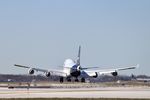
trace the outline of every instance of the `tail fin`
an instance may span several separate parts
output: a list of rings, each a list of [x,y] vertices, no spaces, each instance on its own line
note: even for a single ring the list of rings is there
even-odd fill
[[[78,56],[76,64],[77,63],[79,66],[80,64],[80,56],[81,50],[81,46],[79,46]]]

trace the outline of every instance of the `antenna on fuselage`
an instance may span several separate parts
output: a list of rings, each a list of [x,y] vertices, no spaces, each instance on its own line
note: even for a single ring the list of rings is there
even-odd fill
[[[80,65],[80,56],[81,50],[81,46],[79,46],[78,56],[77,60],[77,64]]]

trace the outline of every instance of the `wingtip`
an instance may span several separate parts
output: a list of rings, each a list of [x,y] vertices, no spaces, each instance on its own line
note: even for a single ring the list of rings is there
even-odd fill
[[[14,66],[20,66],[22,65],[14,64]]]
[[[18,64],[14,64],[14,66],[18,66]]]

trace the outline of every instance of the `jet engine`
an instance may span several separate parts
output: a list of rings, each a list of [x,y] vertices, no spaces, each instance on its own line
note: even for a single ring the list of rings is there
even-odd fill
[[[114,76],[117,76],[118,74],[119,73],[115,71],[115,72],[110,73]]]
[[[51,75],[51,73],[50,72],[46,72],[45,75],[46,77],[50,77]]]
[[[93,77],[96,78],[98,77],[98,75],[96,71],[95,74]]]
[[[98,73],[96,72],[87,72],[88,76],[95,78],[99,77],[98,76]]]
[[[81,66],[80,65],[77,67],[77,71],[80,71],[81,70]]]
[[[28,70],[28,73],[31,74],[35,74],[33,73],[35,72],[32,68]]]

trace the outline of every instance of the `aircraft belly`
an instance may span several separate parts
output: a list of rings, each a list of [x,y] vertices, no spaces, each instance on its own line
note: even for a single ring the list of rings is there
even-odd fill
[[[81,74],[81,72],[79,71],[73,71],[75,72],[71,72],[71,76],[76,77],[80,76]]]
[[[64,68],[64,73],[66,73],[68,77],[69,75],[70,77],[70,71],[71,73],[70,69],[66,68]]]

